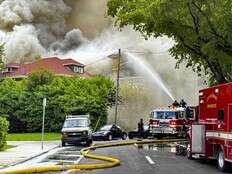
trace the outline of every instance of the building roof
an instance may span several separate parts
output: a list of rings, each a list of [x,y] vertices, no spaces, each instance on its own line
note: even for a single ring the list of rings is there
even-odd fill
[[[48,58],[44,58],[34,61],[36,62],[20,64],[14,63],[10,63],[6,65],[6,68],[11,68],[9,67],[16,68],[13,72],[7,73],[6,74],[2,76],[7,76],[19,78],[22,78],[28,75],[29,73],[43,69],[48,70],[52,72],[56,75],[61,76],[77,76],[88,77],[92,76],[90,74],[86,72],[82,73],[76,73],[72,71],[69,67],[69,65],[75,65],[79,66],[84,67],[84,65],[70,58],[68,59],[61,59],[57,57],[52,57]]]
[[[10,62],[12,63],[9,63],[5,66],[8,68],[9,67],[13,67],[17,68],[21,65],[15,62]]]

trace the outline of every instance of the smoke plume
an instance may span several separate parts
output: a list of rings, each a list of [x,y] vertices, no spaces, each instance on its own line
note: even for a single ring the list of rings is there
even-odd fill
[[[71,8],[61,0],[3,0],[0,5],[0,28],[2,33],[4,33],[0,35],[2,42],[6,43],[5,51],[6,57],[5,55],[6,62],[12,61],[16,61],[21,62],[30,61],[36,56],[40,55],[44,55],[49,51],[53,52],[69,50],[79,45],[85,41],[80,30],[76,29],[68,30],[66,23],[66,18],[71,14]]]

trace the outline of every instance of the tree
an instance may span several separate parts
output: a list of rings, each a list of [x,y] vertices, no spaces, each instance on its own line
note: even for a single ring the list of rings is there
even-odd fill
[[[3,115],[7,115],[8,117],[9,122],[11,122],[9,129],[10,132],[19,132],[23,130],[24,128],[24,124],[20,118],[19,119],[20,107],[19,100],[21,93],[23,89],[23,81],[16,81],[10,78],[7,78],[0,82],[0,116]]]
[[[232,36],[231,32],[232,20],[232,1],[228,0],[175,0],[177,1],[169,0],[108,0],[108,15],[116,17],[116,23],[121,28],[127,25],[132,25],[134,29],[141,32],[146,37],[152,37],[167,36],[170,38],[175,40],[175,45],[170,50],[171,55],[177,60],[176,68],[180,63],[185,62],[188,67],[192,67],[194,71],[198,72],[199,76],[203,72],[211,77],[212,80],[217,83],[224,83],[232,80]]]
[[[19,81],[9,78],[4,79],[0,83],[0,115],[6,115],[10,123],[9,132],[37,132],[41,130],[42,114],[42,102],[44,97],[46,97],[47,101],[45,123],[45,130],[51,132],[60,132],[65,116],[69,114],[90,114],[90,117],[93,128],[95,128],[97,120],[100,120],[98,127],[106,123],[107,119],[107,110],[115,103],[115,88],[114,84],[111,80],[101,76],[92,77],[92,78],[65,77],[57,77],[46,71],[40,71],[42,72],[33,73],[26,79]]]
[[[38,70],[33,72],[29,74],[27,82],[27,89],[30,91],[36,90],[37,87],[44,85],[46,85],[52,82],[53,77],[54,79],[54,74],[51,72],[50,71],[41,69],[42,70]]]
[[[6,137],[8,129],[9,124],[5,117],[1,115],[0,116],[0,151],[3,149],[6,144]]]

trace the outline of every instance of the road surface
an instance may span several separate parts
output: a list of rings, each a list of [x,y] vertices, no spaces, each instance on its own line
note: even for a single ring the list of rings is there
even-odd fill
[[[155,145],[153,144],[140,146],[136,144],[133,145],[117,147],[113,147],[101,149],[97,149],[94,151],[89,152],[105,156],[114,157],[118,158],[121,162],[120,166],[114,168],[95,170],[91,171],[65,172],[55,172],[55,174],[61,173],[62,174],[78,174],[82,173],[89,174],[204,174],[208,173],[212,174],[216,174],[221,173],[217,170],[215,162],[202,162],[198,160],[188,160],[185,156],[176,156],[176,148],[175,144],[163,144]],[[60,147],[50,152],[25,163],[20,166],[29,166],[31,165],[36,166],[56,164],[62,165],[63,164],[94,163],[98,162],[102,163],[102,161],[95,160],[82,158],[80,154],[80,149],[83,147],[77,147],[69,146],[64,148]],[[103,142],[95,142],[95,144],[101,143]]]
[[[103,149],[98,149],[93,153],[119,158],[121,161],[121,165],[117,167],[109,169],[104,169],[92,171],[86,173],[93,174],[152,174],[204,174],[208,173],[212,174],[216,174],[220,173],[216,167],[216,163],[212,161],[210,162],[202,162],[198,160],[188,160],[185,156],[176,156],[176,149],[174,144],[172,145],[145,145],[141,146],[135,145],[120,147],[115,147]],[[83,159],[80,163],[91,163],[96,162],[95,160]]]

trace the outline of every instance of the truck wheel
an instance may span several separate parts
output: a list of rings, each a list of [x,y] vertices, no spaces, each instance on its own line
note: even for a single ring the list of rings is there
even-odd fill
[[[187,139],[187,142],[186,147],[187,145],[186,150],[186,155],[189,160],[192,160],[193,159],[192,156],[190,145],[190,141],[191,140]]]
[[[62,147],[65,147],[66,145],[66,144],[63,140],[62,142]]]
[[[189,143],[187,144],[186,155],[189,160],[192,160],[192,158],[193,160],[192,155],[190,147],[190,144]]]
[[[225,161],[224,154],[223,150],[221,149],[220,149],[217,156],[217,165],[219,170],[223,172],[224,172],[228,171],[229,167],[229,165],[227,161]]]

